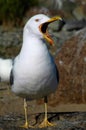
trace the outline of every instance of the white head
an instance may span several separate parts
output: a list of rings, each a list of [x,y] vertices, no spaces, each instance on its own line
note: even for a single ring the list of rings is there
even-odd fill
[[[27,22],[24,28],[25,29],[29,30],[31,34],[32,33],[36,35],[42,36],[42,33],[40,33],[39,26],[43,23],[49,20],[50,18],[43,14],[39,14],[37,15],[36,15],[30,18]]]
[[[52,40],[47,31],[48,24],[57,20],[62,20],[61,17],[58,16],[53,18],[49,18],[49,17],[43,14],[40,14],[36,15],[30,18],[27,22],[24,28],[24,32],[26,36],[27,33],[27,35],[31,34],[32,35],[38,36],[40,38],[45,38],[51,45],[53,41]]]

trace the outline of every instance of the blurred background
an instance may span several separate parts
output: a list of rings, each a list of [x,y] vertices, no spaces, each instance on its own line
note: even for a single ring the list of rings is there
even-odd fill
[[[60,15],[66,19],[75,19],[80,20],[85,18],[86,17],[85,13],[86,15],[86,0],[46,0],[48,1],[42,0],[33,0],[35,1],[29,0],[21,0],[23,1],[15,0],[0,0],[0,25],[12,27],[19,27],[25,24],[25,20],[34,15],[38,13],[43,13],[49,15],[49,16]]]

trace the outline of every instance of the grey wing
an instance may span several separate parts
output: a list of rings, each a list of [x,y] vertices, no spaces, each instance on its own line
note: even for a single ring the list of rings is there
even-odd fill
[[[52,62],[55,66],[56,74],[58,84],[59,82],[59,72],[56,64],[55,63],[53,56],[50,54]]]
[[[56,75],[58,84],[59,82],[59,72],[57,67],[55,63]]]
[[[10,78],[10,85],[12,86],[14,82],[14,80],[13,69],[11,69]],[[14,65],[15,61],[15,59],[12,59],[12,65]]]
[[[10,85],[12,86],[14,82],[13,70],[12,68],[10,75]]]

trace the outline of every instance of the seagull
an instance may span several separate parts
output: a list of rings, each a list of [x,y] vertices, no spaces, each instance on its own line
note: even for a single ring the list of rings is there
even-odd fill
[[[47,42],[51,45],[53,45],[53,40],[50,36],[47,30],[49,24],[57,20],[62,20],[60,16],[58,16],[51,18],[43,14],[37,14],[29,19],[26,24],[23,31],[23,44],[19,54],[14,62],[11,72],[10,79],[12,93],[13,92],[24,99],[25,120],[25,124],[22,126],[25,128],[33,127],[28,123],[28,119],[27,112],[28,110],[27,105],[27,101],[43,98],[44,98],[45,110],[45,116],[43,122],[38,126],[41,128],[55,125],[53,124],[48,121],[47,112],[47,105],[48,101],[47,96],[52,93],[56,91],[59,81],[59,75],[58,70],[55,63],[53,58],[48,49],[46,43]]]
[[[10,74],[13,64],[13,59],[6,59],[0,58],[0,82],[9,82],[10,78]]]

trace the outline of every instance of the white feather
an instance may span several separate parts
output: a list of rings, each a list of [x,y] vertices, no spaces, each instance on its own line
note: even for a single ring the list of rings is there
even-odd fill
[[[10,78],[10,74],[12,67],[12,60],[10,59],[4,59],[0,58],[0,81],[3,82],[9,82]]]

